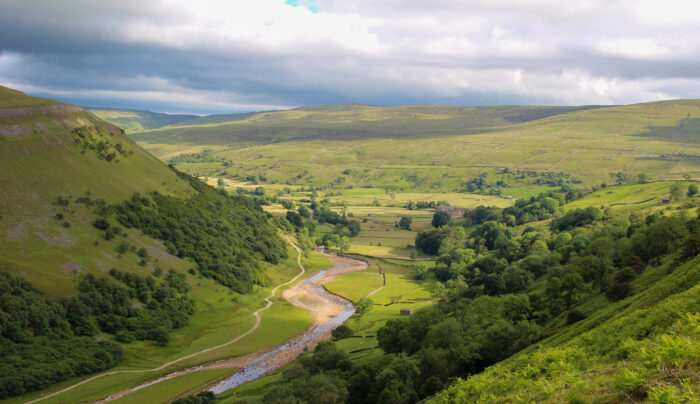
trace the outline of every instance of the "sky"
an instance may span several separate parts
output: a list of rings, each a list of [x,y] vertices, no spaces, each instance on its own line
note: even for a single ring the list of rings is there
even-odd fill
[[[0,84],[40,96],[80,105],[146,109],[163,112],[204,114],[292,108],[307,105],[358,103],[377,105],[553,105],[624,104],[678,98],[700,98],[700,2],[683,0],[460,0],[117,0],[0,0]]]

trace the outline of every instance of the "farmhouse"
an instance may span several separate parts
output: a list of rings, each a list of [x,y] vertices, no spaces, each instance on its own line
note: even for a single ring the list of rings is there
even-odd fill
[[[440,212],[445,212],[449,213],[453,217],[463,217],[465,213],[465,209],[448,205],[441,205],[437,207],[437,211]]]
[[[412,313],[412,309],[410,308],[401,308],[400,311],[400,315],[411,315]]]

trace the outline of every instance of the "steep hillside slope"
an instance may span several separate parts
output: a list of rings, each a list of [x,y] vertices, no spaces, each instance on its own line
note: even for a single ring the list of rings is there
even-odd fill
[[[245,305],[236,303],[239,296],[287,275],[287,264],[272,266],[285,258],[288,250],[276,230],[252,200],[219,192],[187,175],[175,171],[131,141],[122,130],[78,107],[33,97],[0,86],[0,190],[0,312],[0,399],[44,388],[74,376],[81,376],[124,363],[131,367],[151,368],[155,362],[171,360],[229,337],[231,322],[239,326],[249,311]],[[253,306],[259,301],[257,295],[241,298]]]
[[[86,107],[86,109],[101,119],[111,123],[123,129],[128,133],[134,133],[154,129],[187,121],[196,118],[196,115],[170,114],[159,113],[145,110],[93,107]]]

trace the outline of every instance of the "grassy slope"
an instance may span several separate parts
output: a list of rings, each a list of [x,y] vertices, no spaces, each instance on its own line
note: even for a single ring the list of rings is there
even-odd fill
[[[615,402],[650,400],[656,402],[697,402],[697,393],[700,383],[697,377],[700,360],[698,340],[700,336],[700,319],[697,315],[700,305],[700,257],[676,268],[668,262],[656,268],[650,267],[633,284],[637,294],[609,305],[601,295],[579,307],[589,317],[573,325],[561,328],[555,335],[468,379],[457,383],[438,395],[434,402],[442,403],[543,402]]]
[[[53,298],[74,294],[78,276],[87,272],[103,275],[111,268],[148,275],[158,266],[164,270],[173,269],[186,275],[199,309],[187,327],[174,331],[169,346],[160,348],[152,342],[138,341],[125,345],[125,359],[116,369],[139,369],[150,368],[193,352],[225,342],[248,329],[254,321],[250,313],[260,307],[270,288],[258,288],[251,295],[238,295],[207,278],[191,275],[188,271],[194,264],[167,253],[161,243],[132,230],[127,230],[125,236],[107,242],[91,224],[95,217],[91,209],[74,200],[90,191],[90,199],[103,199],[108,203],[115,203],[129,197],[134,192],[149,192],[155,190],[164,194],[187,197],[192,191],[188,184],[176,176],[167,166],[135,144],[117,129],[82,110],[52,115],[32,108],[57,105],[50,100],[36,99],[8,89],[0,88],[0,114],[8,108],[24,108],[22,115],[0,118],[0,130],[15,127],[34,128],[33,133],[25,136],[0,136],[0,187],[7,191],[0,198],[0,265],[26,278]],[[306,328],[312,320],[304,310],[280,303],[264,314],[261,328],[239,344],[178,364],[187,365],[254,351],[276,344]],[[118,157],[119,162],[108,162],[89,149],[85,153],[73,142],[72,127],[79,126],[97,126],[112,143],[122,142],[128,155]],[[116,375],[90,383],[57,398],[57,402],[92,399],[150,378],[156,374]],[[274,287],[298,274],[295,251],[290,249],[290,258],[279,265],[267,268]],[[138,265],[139,257],[133,252],[117,253],[116,246],[125,240],[135,247],[146,247],[150,256],[147,266]],[[305,264],[308,270],[317,270],[331,263],[324,257],[313,255]],[[43,393],[73,384],[77,380],[71,380],[30,396],[37,397]],[[60,196],[71,201],[65,208],[52,203]],[[55,218],[56,213],[64,213],[61,221]],[[10,402],[26,401],[28,396]],[[64,227],[62,222],[70,222],[70,227]]]
[[[454,107],[398,107],[392,108],[364,107],[357,109],[322,110],[304,109],[262,114],[235,123],[169,128],[139,134],[135,139],[158,155],[171,157],[179,152],[193,152],[193,147],[213,149],[221,159],[231,163],[228,169],[216,163],[183,167],[186,171],[203,175],[264,174],[269,182],[286,182],[307,185],[326,185],[339,176],[347,177],[344,185],[389,187],[396,190],[458,190],[463,180],[487,170],[506,167],[540,171],[567,172],[589,183],[611,182],[610,174],[622,171],[633,176],[643,172],[654,178],[677,178],[700,171],[700,119],[700,100],[681,100],[584,110],[576,110],[524,122],[508,119],[503,115],[522,113],[522,109],[507,107],[458,108]],[[342,173],[350,168],[351,174]]]
[[[158,113],[144,110],[124,109],[112,108],[88,107],[87,109],[98,117],[123,129],[128,133],[133,133],[160,128],[164,126],[178,124],[198,117],[194,115],[181,115]]]

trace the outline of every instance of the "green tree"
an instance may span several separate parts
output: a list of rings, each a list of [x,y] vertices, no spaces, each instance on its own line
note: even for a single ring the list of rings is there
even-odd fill
[[[360,318],[361,318],[371,310],[373,306],[373,301],[368,298],[364,297],[360,299],[359,299],[356,305],[356,310],[355,314]]]
[[[643,184],[647,182],[648,180],[648,175],[645,173],[640,173],[638,176],[638,182],[641,184]]]
[[[406,230],[410,230],[412,222],[412,218],[407,216],[401,217],[398,224],[399,227]]]
[[[223,189],[225,187],[225,183],[223,178],[218,178],[217,183],[217,185],[219,189]]]
[[[683,194],[683,186],[679,183],[674,183],[670,185],[669,195],[671,200],[679,200]]]
[[[698,194],[699,193],[699,189],[698,185],[694,184],[692,184],[688,186],[687,192],[687,196],[691,197]]]
[[[451,215],[447,212],[441,212],[443,211],[439,212],[436,212],[433,216],[432,221],[431,223],[433,227],[437,228],[445,226],[449,224],[451,219]]]
[[[338,247],[341,253],[345,252],[345,251],[349,250],[350,246],[350,239],[346,236],[342,236],[338,244]]]

